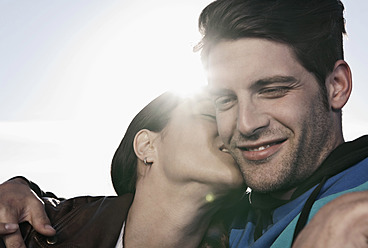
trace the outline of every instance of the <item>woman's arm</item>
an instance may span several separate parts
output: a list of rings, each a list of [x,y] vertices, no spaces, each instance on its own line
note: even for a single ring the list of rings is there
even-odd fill
[[[360,192],[354,192],[345,194],[333,200],[321,208],[312,219],[299,234],[292,248],[307,248],[311,247],[316,248],[353,247],[368,247],[368,191],[362,191]]]
[[[0,185],[0,235],[6,246],[7,247],[25,247],[22,237],[17,224],[28,221],[33,226],[36,231],[44,235],[49,236],[55,235],[55,230],[51,227],[50,222],[45,212],[43,203],[33,190],[31,188],[37,187],[39,191],[37,193],[41,197],[48,194],[41,191],[38,186],[30,182],[25,177],[15,177],[1,184]]]

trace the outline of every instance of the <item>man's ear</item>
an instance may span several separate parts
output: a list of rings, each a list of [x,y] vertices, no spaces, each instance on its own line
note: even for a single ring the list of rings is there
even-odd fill
[[[133,147],[138,160],[145,161],[147,166],[147,164],[151,164],[155,161],[156,157],[155,154],[156,148],[154,142],[155,138],[157,137],[157,133],[155,133],[146,129],[141,129],[135,136],[133,144]]]
[[[350,68],[348,64],[343,60],[338,60],[335,64],[333,72],[329,76],[327,80],[327,87],[329,98],[330,103],[333,110],[340,110],[345,105],[349,98],[352,90],[352,76]]]

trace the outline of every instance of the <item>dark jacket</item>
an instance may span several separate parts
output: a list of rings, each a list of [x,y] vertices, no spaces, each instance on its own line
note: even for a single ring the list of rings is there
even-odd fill
[[[86,196],[73,198],[65,200],[61,198],[57,199],[55,195],[49,192],[44,192],[39,189],[37,185],[23,178],[45,203],[45,209],[53,227],[55,228],[57,234],[53,237],[46,237],[36,232],[28,222],[19,224],[26,246],[30,248],[41,247],[84,248],[91,248],[95,247],[102,248],[114,248],[118,240],[122,226],[126,218],[133,199],[133,194],[126,194],[121,196],[99,197]],[[199,247],[213,248],[228,247],[228,226],[232,218],[234,212],[228,209],[224,209],[215,216]],[[0,238],[0,248],[6,247]]]
[[[106,247],[115,247],[124,221],[125,221],[133,197],[132,193],[117,197],[89,197],[91,196],[71,198],[67,200],[59,201],[53,198],[43,198],[45,204],[45,208],[52,225],[56,230],[56,235],[53,237],[46,237],[37,233],[29,223],[21,223],[21,231],[27,247],[31,248],[36,247],[86,247],[90,248],[97,247],[101,248]]]

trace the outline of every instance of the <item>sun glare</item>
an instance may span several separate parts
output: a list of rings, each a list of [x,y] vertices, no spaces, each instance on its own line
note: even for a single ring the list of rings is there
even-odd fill
[[[166,91],[172,91],[181,96],[186,97],[199,92],[206,84],[206,77],[200,61],[199,52],[194,53],[193,48],[200,40],[197,24],[200,11],[213,0],[170,1],[166,0],[150,1],[143,0],[125,1],[97,1],[90,1],[46,1],[8,1],[2,8],[2,18],[10,21],[2,27],[3,61],[1,75],[4,79],[0,91],[1,106],[0,111],[0,146],[2,150],[0,161],[7,169],[2,171],[0,177],[2,181],[16,175],[26,175],[47,189],[59,185],[62,196],[73,196],[87,193],[104,194],[112,192],[109,171],[112,156],[132,118],[150,101]],[[354,95],[344,109],[344,134],[348,141],[367,131],[366,98],[361,92],[366,92],[365,75],[365,46],[367,38],[361,30],[362,19],[355,17],[353,8],[362,9],[360,5],[351,1],[347,14],[349,39],[345,43],[346,57],[354,71]],[[89,173],[81,187],[79,176],[85,171]],[[65,178],[69,178],[70,188],[65,188]]]
[[[18,80],[13,82],[32,82],[32,90],[27,90],[27,100],[18,101],[20,106],[16,109],[9,109],[16,122],[0,122],[2,142],[0,144],[8,152],[0,160],[14,168],[3,175],[4,179],[19,174],[24,174],[44,185],[54,184],[45,173],[41,175],[37,170],[44,171],[52,165],[56,168],[62,167],[67,174],[78,166],[81,171],[91,168],[89,179],[96,181],[103,176],[109,184],[109,166],[113,153],[120,141],[126,128],[136,113],[153,99],[165,91],[172,91],[181,96],[186,97],[196,93],[205,86],[206,81],[198,53],[193,52],[193,46],[201,39],[197,27],[197,18],[203,6],[207,4],[203,0],[177,2],[160,0],[153,2],[138,0],[134,2],[116,1],[103,3],[98,1],[86,5],[79,3],[72,7],[56,2],[51,2],[43,6],[47,13],[58,13],[50,17],[38,12],[19,16],[23,22],[30,22],[30,26],[14,26],[12,30],[18,30],[20,37],[16,41],[30,39],[32,52],[24,58],[25,51],[19,54],[23,63],[17,63],[13,73],[20,71]],[[20,48],[8,37],[9,46],[14,46],[12,51],[16,55]],[[90,187],[91,192],[103,194],[103,189]],[[34,14],[38,18],[27,19]],[[28,89],[20,85],[18,89]],[[75,194],[75,189],[69,194]],[[27,35],[32,31],[32,36]]]

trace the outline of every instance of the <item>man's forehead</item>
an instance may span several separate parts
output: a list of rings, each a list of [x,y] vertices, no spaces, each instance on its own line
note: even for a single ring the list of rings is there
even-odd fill
[[[295,58],[294,50],[290,45],[276,41],[271,40],[263,38],[250,37],[246,37],[233,40],[224,40],[220,41],[215,45],[211,47],[208,51],[208,58],[207,69],[211,69],[211,67],[216,67],[217,65],[221,65],[221,68],[225,64],[230,67],[234,67],[236,68],[248,63],[249,66],[253,65],[257,65],[255,58],[260,58],[265,59],[274,55],[280,59],[284,59],[286,56],[286,59]],[[248,59],[253,60],[249,63]],[[265,60],[262,61],[263,64]]]
[[[233,41],[223,41],[211,50],[209,57],[209,62],[207,66],[207,79],[211,94],[220,91],[223,93],[234,86],[246,88],[258,86],[262,83],[267,85],[271,82],[279,82],[290,81],[290,78],[294,78],[304,70],[304,67],[297,61],[291,48],[284,44],[263,39],[255,38],[244,38]]]

